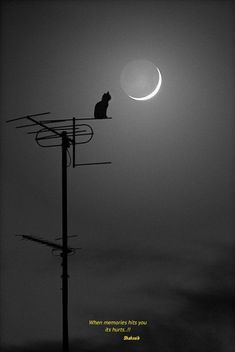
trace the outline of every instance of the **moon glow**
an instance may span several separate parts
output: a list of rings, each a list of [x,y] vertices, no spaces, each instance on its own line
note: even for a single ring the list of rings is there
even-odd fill
[[[132,99],[141,101],[145,101],[150,99],[154,97],[158,92],[161,86],[162,80],[161,72],[152,62],[145,60],[136,60],[128,63],[124,68],[121,74],[120,80],[121,82],[121,86],[125,93]]]

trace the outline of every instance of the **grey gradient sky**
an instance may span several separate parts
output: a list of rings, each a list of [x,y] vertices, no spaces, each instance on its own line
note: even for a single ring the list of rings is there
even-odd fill
[[[95,351],[156,351],[203,351],[230,352],[229,347],[233,346],[230,301],[234,288],[234,151],[234,8],[231,1],[89,1],[6,1],[2,3],[1,22],[1,300],[2,346],[8,351],[30,351],[58,349],[61,337],[61,324],[60,259],[52,256],[46,248],[22,241],[15,237],[16,233],[40,235],[51,241],[61,233],[61,160],[60,149],[39,149],[32,137],[3,122],[8,119],[37,112],[52,111],[51,118],[92,116],[95,104],[108,89],[112,97],[108,111],[113,120],[92,122],[96,134],[90,144],[81,146],[77,152],[79,162],[111,160],[113,165],[68,169],[69,233],[80,237],[71,241],[71,245],[82,246],[82,250],[70,258],[70,335],[74,350]],[[154,99],[144,102],[131,101],[120,87],[120,75],[126,63],[137,58],[151,61],[160,68],[163,80],[161,89]],[[88,328],[88,319],[113,320],[141,319],[149,320],[149,328],[134,331],[143,337],[141,344],[128,346],[121,340],[121,335],[109,336],[98,329]]]

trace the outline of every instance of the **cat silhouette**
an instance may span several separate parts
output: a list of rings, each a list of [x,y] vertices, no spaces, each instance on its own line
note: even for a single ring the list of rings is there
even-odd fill
[[[108,90],[108,92],[103,94],[102,99],[102,100],[98,102],[95,106],[94,113],[94,117],[97,119],[101,119],[108,118],[107,113],[107,109],[109,104],[109,100],[111,100],[111,96]]]

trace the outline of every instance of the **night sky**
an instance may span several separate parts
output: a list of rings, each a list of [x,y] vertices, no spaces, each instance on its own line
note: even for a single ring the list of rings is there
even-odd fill
[[[98,120],[91,122],[95,134],[92,142],[77,147],[77,162],[113,161],[111,165],[68,168],[68,214],[69,234],[79,236],[70,239],[70,245],[83,248],[69,258],[69,328],[72,351],[203,352],[232,352],[235,348],[235,341],[232,328],[235,320],[231,307],[235,291],[234,274],[234,108],[234,8],[231,1],[49,1],[3,1],[1,7],[1,239],[1,342],[3,351],[60,351],[61,339],[61,274],[60,257],[51,256],[49,248],[22,240],[14,234],[26,234],[39,236],[52,241],[61,234],[61,148],[41,148],[36,144],[33,136],[5,121],[12,118],[49,111],[48,118],[93,117],[94,106],[108,89],[112,97],[108,110],[109,120]],[[121,88],[120,79],[122,70],[130,60],[149,60],[162,70],[162,87],[153,99],[144,102],[131,100]],[[89,319],[104,320],[148,320],[148,327],[133,329],[132,336],[141,335],[141,341],[129,342],[122,341],[123,334],[107,334],[99,327],[88,326]]]

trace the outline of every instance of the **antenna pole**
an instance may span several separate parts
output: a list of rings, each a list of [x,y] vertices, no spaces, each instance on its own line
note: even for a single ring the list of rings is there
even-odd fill
[[[74,248],[68,248],[68,230],[67,207],[67,149],[72,145],[72,164],[73,168],[79,166],[109,164],[112,163],[107,161],[101,162],[80,163],[76,164],[75,156],[75,146],[78,144],[84,144],[90,142],[94,135],[93,128],[87,124],[76,124],[76,120],[96,120],[93,118],[80,118],[38,121],[32,117],[49,114],[49,112],[34,114],[8,120],[7,122],[21,121],[25,119],[31,122],[17,127],[15,128],[23,128],[34,127],[36,130],[27,133],[36,135],[35,139],[38,145],[42,147],[61,147],[62,157],[62,237],[62,245],[46,240],[28,235],[19,235],[24,239],[40,243],[52,248],[52,250],[57,250],[61,251],[62,271],[62,330],[63,352],[69,352],[68,312],[68,253],[74,253]],[[43,145],[38,141],[48,141],[49,145]],[[76,137],[85,137],[86,138],[76,142]],[[50,141],[56,139],[56,144],[50,144]],[[65,123],[69,120],[69,125]],[[57,141],[58,138],[60,142]]]
[[[69,346],[68,325],[68,262],[67,258],[68,252],[67,254],[68,249],[67,228],[67,148],[69,147],[69,143],[66,131],[62,132],[62,246],[63,248],[61,256],[62,256],[62,301],[63,327],[62,325],[63,331],[63,352],[69,352]]]

